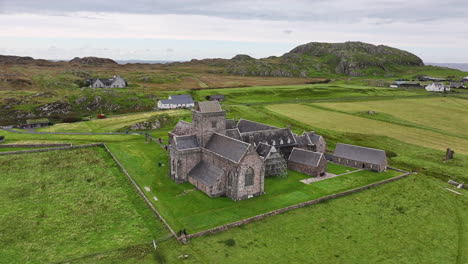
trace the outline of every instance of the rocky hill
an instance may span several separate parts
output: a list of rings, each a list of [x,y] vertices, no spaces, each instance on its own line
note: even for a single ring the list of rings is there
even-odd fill
[[[270,57],[262,59],[255,59],[247,55],[237,55],[226,62],[225,71],[230,74],[241,75],[266,76],[280,76],[289,77],[296,76],[307,77],[319,74],[343,74],[353,76],[371,75],[384,74],[392,72],[403,66],[424,66],[423,61],[415,55],[406,51],[382,45],[375,45],[359,42],[331,43],[324,43],[312,42],[297,47],[280,57]]]
[[[90,57],[84,57],[82,58],[76,57],[68,62],[71,64],[78,64],[95,66],[110,65],[118,65],[118,63],[111,59],[106,58]]]
[[[31,57],[14,56],[4,55],[0,55],[0,65],[28,65],[49,66],[53,66],[55,63],[52,61],[50,61],[42,59],[35,59]]]

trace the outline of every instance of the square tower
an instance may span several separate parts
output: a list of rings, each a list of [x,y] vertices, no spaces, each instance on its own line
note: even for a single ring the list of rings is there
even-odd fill
[[[224,135],[226,128],[226,116],[225,112],[221,108],[219,102],[215,101],[211,101],[207,102],[199,102],[194,110],[192,110],[192,122],[195,134],[201,147],[205,147],[206,144],[214,133],[219,133]]]

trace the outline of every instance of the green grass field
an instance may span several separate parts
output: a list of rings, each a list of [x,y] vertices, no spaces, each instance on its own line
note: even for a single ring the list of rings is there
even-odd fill
[[[177,117],[182,116],[184,112],[188,112],[183,110],[168,110],[170,111],[148,112],[128,115],[114,116],[104,119],[96,119],[89,121],[80,122],[72,123],[64,123],[53,125],[53,126],[36,129],[36,131],[45,132],[90,132],[95,133],[112,132],[116,132],[127,126],[137,123],[145,121],[153,117],[156,117],[164,114]]]
[[[194,239],[187,245],[180,246],[171,241],[164,242],[162,254],[167,263],[179,263],[178,255],[190,255],[183,263],[239,263],[240,259],[244,263],[348,263],[352,264],[371,263],[466,263],[468,251],[466,239],[468,224],[468,208],[467,190],[462,197],[442,189],[438,181],[424,175],[416,175],[402,180],[386,184],[376,188],[272,217],[221,233]]]
[[[71,253],[76,259],[69,263],[130,263],[136,260],[146,263],[252,263],[468,263],[468,191],[462,190],[460,196],[446,190],[448,179],[468,183],[468,142],[466,132],[466,96],[456,94],[445,97],[421,92],[340,84],[334,85],[259,87],[193,91],[194,98],[199,99],[209,94],[222,93],[228,99],[222,104],[229,118],[244,118],[281,127],[288,125],[297,133],[313,130],[325,137],[328,148],[333,149],[337,142],[361,145],[385,150],[392,156],[388,160],[391,166],[418,173],[402,180],[312,206],[292,211],[220,233],[197,238],[182,246],[171,239],[158,244],[157,254],[153,254],[152,247],[144,242],[127,248],[114,249],[87,256]],[[7,143],[69,142],[75,144],[105,142],[114,154],[141,186],[150,188],[146,193],[153,203],[175,229],[186,228],[190,233],[280,207],[369,183],[376,179],[394,176],[361,171],[308,185],[300,183],[304,175],[292,172],[287,179],[267,179],[265,187],[266,195],[235,203],[226,198],[209,198],[189,184],[174,184],[167,176],[167,166],[157,167],[158,161],[166,162],[166,153],[155,143],[144,144],[144,137],[125,135],[38,135],[7,133],[2,131]],[[135,116],[119,124],[97,123],[89,130],[104,132],[116,131],[141,117]],[[349,168],[328,163],[328,171],[335,174],[346,173]],[[454,160],[443,161],[446,147],[456,150]],[[152,136],[166,138],[169,126],[151,132]],[[77,123],[75,128],[61,127],[61,131],[72,131],[88,125]],[[180,117],[189,121],[188,112],[183,112]],[[162,225],[152,218],[148,224]],[[72,169],[68,166],[63,166],[62,173]],[[15,248],[13,256],[17,258],[19,250]],[[65,259],[62,254],[54,259]],[[304,104],[293,104],[295,100]],[[376,112],[370,116],[367,111]],[[139,206],[145,206],[141,200]]]
[[[418,145],[439,150],[444,150],[448,147],[456,147],[458,153],[468,154],[468,140],[459,137],[449,136],[446,134],[435,132],[431,130],[397,124],[393,122],[388,122],[350,114],[327,110],[320,108],[314,107],[314,105],[284,104],[267,106],[267,109],[284,116],[298,121],[298,122],[312,126],[335,131],[387,136],[406,143]],[[426,116],[432,116],[434,112],[429,112],[425,115],[420,114],[421,120]],[[452,122],[463,122],[464,119],[452,119]],[[360,104],[360,102],[355,102],[355,104]],[[468,100],[465,104],[468,105]]]
[[[139,252],[139,248],[148,247],[153,239],[159,239],[167,236],[168,232],[143,202],[116,165],[102,148],[82,149],[53,152],[0,156],[0,173],[2,180],[0,184],[0,203],[2,210],[0,217],[0,263],[42,263],[73,262],[83,258],[92,259],[97,255],[111,255],[123,250],[127,252],[119,260],[130,263],[138,260],[153,259],[153,251]]]
[[[348,100],[364,98],[370,97],[375,99],[380,97],[384,98],[404,96],[430,96],[432,95],[421,89],[410,93],[401,89],[382,88],[374,87],[367,87],[356,85],[334,84],[318,84],[302,85],[280,86],[262,86],[243,88],[215,89],[193,91],[194,99],[203,100],[207,96],[213,94],[225,94],[225,99],[227,104],[262,104],[278,102],[304,102],[309,101]]]

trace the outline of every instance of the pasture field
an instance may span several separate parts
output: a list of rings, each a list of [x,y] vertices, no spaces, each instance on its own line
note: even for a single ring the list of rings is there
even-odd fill
[[[154,260],[153,251],[143,251],[139,249],[149,246],[152,240],[166,237],[168,232],[132,188],[129,182],[103,148],[89,148],[83,149],[14,155],[0,156],[0,206],[2,210],[0,217],[0,263],[45,263],[74,262],[84,258],[92,260],[97,256],[105,262],[108,257],[123,251],[126,254],[120,254],[119,263],[130,263],[140,260],[146,262]]]
[[[157,253],[153,255],[151,246],[144,242],[91,255],[79,255],[69,263],[131,263],[136,260],[141,263],[265,263],[468,263],[468,191],[460,190],[461,196],[445,190],[448,179],[468,183],[468,147],[463,129],[465,125],[466,97],[460,95],[445,97],[423,92],[345,85],[313,85],[302,85],[274,88],[260,87],[217,90],[199,90],[191,92],[195,99],[200,99],[209,94],[226,94],[226,101],[222,104],[229,118],[244,118],[280,127],[290,126],[295,133],[313,130],[325,137],[329,150],[338,142],[361,145],[386,150],[390,166],[418,173],[402,180],[312,206],[292,211],[220,233],[193,239],[186,245],[177,244],[173,239],[158,243]],[[142,136],[120,135],[39,135],[2,132],[7,143],[24,142],[45,142],[83,144],[104,141],[142,188],[149,187],[150,191],[143,190],[176,231],[185,228],[190,233],[298,202],[331,192],[336,192],[368,183],[374,176],[385,178],[391,176],[362,171],[307,185],[297,181],[308,176],[292,172],[288,179],[267,179],[265,187],[266,195],[235,203],[226,198],[209,198],[189,184],[174,184],[167,176],[167,154],[155,143],[145,144]],[[111,132],[120,129],[117,125],[99,124],[93,131]],[[328,163],[328,171],[337,174],[347,172],[348,168]],[[152,137],[161,137],[166,141],[168,126],[151,132]],[[454,160],[443,161],[446,146],[456,151]],[[144,223],[160,226],[160,222],[153,218]],[[188,111],[181,114],[181,118],[190,122]],[[68,165],[61,168],[65,172],[73,169]],[[370,110],[377,112],[371,115],[364,113]],[[297,99],[304,105],[292,104]],[[159,160],[165,165],[158,167]]]
[[[62,123],[47,127],[36,129],[36,131],[43,132],[86,132],[95,133],[114,132],[121,131],[123,128],[139,122],[147,121],[149,119],[164,115],[172,117],[177,118],[187,111],[181,110],[170,110],[168,111],[158,111],[141,113],[126,115],[118,115],[109,117],[105,119],[94,119],[90,121],[79,122],[73,123]]]
[[[464,136],[468,141],[468,102],[465,98],[453,97],[438,97],[436,98],[400,99],[376,101],[346,102],[323,103],[315,104],[328,109],[338,111],[342,111],[351,114],[360,115],[369,118],[392,122],[399,124],[425,128],[445,134],[449,133],[454,136]],[[374,111],[374,115],[369,115],[367,111]]]
[[[225,99],[227,104],[261,104],[279,102],[301,102],[327,100],[347,100],[367,98],[372,98],[374,99],[383,98],[415,96],[419,97],[432,96],[423,90],[417,90],[413,92],[409,92],[401,89],[397,89],[373,87],[367,87],[355,85],[337,84],[320,84],[277,86],[260,86],[243,88],[213,89],[198,90],[193,92],[194,99],[201,100],[205,100],[205,97],[212,94],[225,94]]]
[[[315,127],[319,127],[335,131],[387,136],[406,143],[418,145],[439,150],[445,150],[447,147],[456,148],[458,153],[468,154],[468,140],[457,137],[445,135],[441,133],[434,132],[430,130],[400,125],[390,122],[372,119],[361,116],[357,116],[350,114],[327,110],[310,105],[288,104],[279,104],[265,107],[269,110],[302,123]],[[434,115],[431,111],[425,115]]]
[[[440,182],[425,175],[420,174],[368,190],[308,207],[295,210],[213,235],[193,239],[186,245],[181,246],[172,241],[163,242],[161,254],[166,263],[181,263],[178,256],[189,255],[182,263],[239,263],[239,259],[244,263],[348,263],[352,264],[373,263],[391,264],[396,263],[454,263],[459,264],[466,263],[468,255],[468,244],[467,240],[468,216],[468,191],[463,191],[464,197],[454,194],[440,187]]]

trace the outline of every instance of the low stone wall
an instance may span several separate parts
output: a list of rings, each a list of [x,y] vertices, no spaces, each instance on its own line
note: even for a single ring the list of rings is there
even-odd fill
[[[13,151],[5,152],[0,152],[0,156],[3,155],[23,154],[29,153],[44,152],[60,150],[76,149],[83,148],[99,146],[104,146],[104,144],[102,143],[92,143],[94,144],[89,144],[74,146],[59,147],[51,148],[34,149],[28,150]]]
[[[57,143],[55,144],[4,144],[0,145],[0,148],[28,148],[45,147],[70,147],[73,145],[70,143]]]
[[[125,174],[139,194],[150,208],[165,225],[174,237],[177,238],[177,235],[158,211],[144,193],[135,181],[126,170],[123,166],[108,148],[104,143],[103,145],[107,152],[112,158],[116,163],[124,174]]]
[[[186,238],[192,238],[199,237],[204,235],[213,234],[227,230],[231,228],[250,223],[254,221],[262,220],[262,219],[296,209],[323,202],[331,199],[340,197],[344,196],[364,190],[372,188],[383,184],[401,179],[411,174],[412,173],[406,172],[404,174],[374,183],[356,188],[346,191],[326,196],[316,199],[293,205],[248,218],[227,224],[207,230],[192,234],[186,236]],[[182,238],[177,238],[180,240]]]

